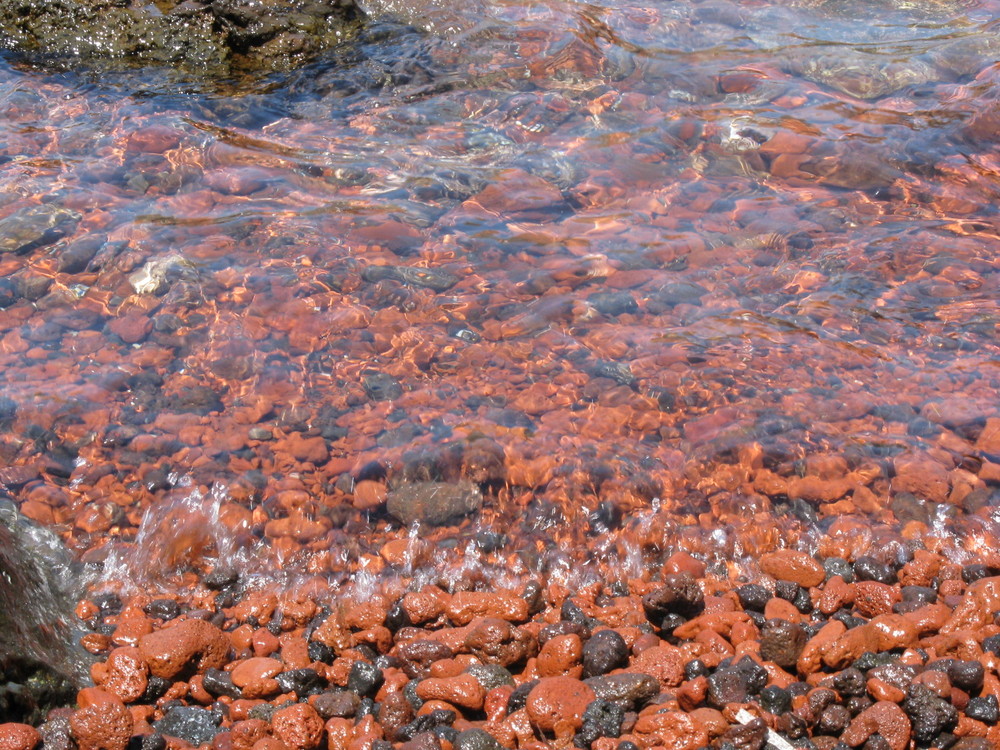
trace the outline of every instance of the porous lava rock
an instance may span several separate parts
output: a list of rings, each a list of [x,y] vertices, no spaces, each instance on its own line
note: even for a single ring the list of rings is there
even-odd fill
[[[564,723],[574,730],[578,730],[582,726],[584,714],[588,706],[596,697],[594,691],[582,681],[570,677],[558,676],[541,679],[528,695],[525,706],[532,724],[542,731],[556,732],[559,724]]]
[[[70,717],[70,730],[79,750],[125,750],[132,735],[133,725],[132,715],[118,698],[104,691],[94,688],[80,690],[78,697],[79,709]]]
[[[0,750],[33,750],[41,741],[41,736],[35,728],[25,723],[0,723]]]

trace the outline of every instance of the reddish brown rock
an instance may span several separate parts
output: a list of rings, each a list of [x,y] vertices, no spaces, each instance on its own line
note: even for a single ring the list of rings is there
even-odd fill
[[[463,647],[485,663],[495,663],[506,666],[519,662],[537,653],[537,641],[528,630],[514,627],[507,621],[494,618],[483,618],[472,621],[463,637]]]
[[[229,639],[221,630],[203,620],[184,620],[175,625],[144,636],[139,640],[138,650],[154,676],[166,679],[173,679],[189,672],[203,673],[210,668],[220,669],[226,662],[230,645]]]
[[[824,648],[822,654],[822,660],[824,664],[835,669],[841,669],[848,666],[865,652],[878,652],[880,640],[880,631],[869,623],[852,628]]]
[[[528,695],[525,707],[532,724],[539,729],[546,732],[555,732],[557,722],[567,721],[576,731],[582,726],[582,718],[587,705],[597,697],[592,689],[580,680],[568,677],[558,676],[541,679]]]
[[[993,622],[993,612],[1000,610],[1000,577],[991,577],[979,580],[970,585],[959,604],[955,608],[947,622],[942,625],[940,631],[943,634],[955,633],[960,631],[980,628]]]
[[[897,587],[892,586],[874,581],[861,581],[854,584],[854,607],[863,617],[870,618],[891,612],[893,604],[901,601],[901,595]]]
[[[794,550],[784,549],[763,555],[760,560],[760,566],[763,571],[777,580],[785,580],[792,581],[806,588],[819,585],[826,577],[822,566],[808,554]]]
[[[465,625],[478,617],[498,618],[512,622],[523,622],[529,618],[529,608],[526,600],[519,596],[508,592],[486,592],[467,591],[454,593],[451,597],[446,609],[447,616],[456,625]]]
[[[477,711],[483,708],[486,692],[481,683],[470,674],[464,673],[452,677],[440,678],[431,678],[419,681],[416,688],[417,695],[424,701],[435,700],[440,700],[459,707]]]
[[[917,646],[920,635],[917,623],[907,616],[891,613],[877,616],[868,623],[878,631],[880,651],[887,651],[895,649],[903,649]]]
[[[893,461],[896,474],[891,485],[896,493],[908,492],[922,499],[941,504],[947,499],[949,490],[949,469],[933,457],[925,454],[900,455]]]
[[[102,688],[116,695],[125,703],[130,703],[139,699],[145,692],[147,687],[149,669],[138,648],[130,647],[120,647],[113,650],[106,661],[106,673],[101,682]]]
[[[648,674],[657,679],[663,689],[679,686],[684,679],[684,667],[687,661],[681,651],[677,648],[668,644],[662,645],[643,650],[640,654],[632,659],[629,666],[630,671]]]
[[[551,638],[542,646],[537,658],[537,667],[539,674],[544,677],[564,675],[578,678],[582,676],[583,668],[580,662],[582,655],[582,640],[577,634],[572,633]]]
[[[256,742],[266,736],[269,726],[266,721],[259,719],[246,719],[233,722],[230,732],[232,746],[232,750],[250,750]]]
[[[860,746],[873,734],[877,732],[888,742],[892,750],[907,750],[910,742],[911,728],[910,722],[903,709],[893,702],[879,701],[863,711],[854,718],[841,737],[844,742],[852,747]]]
[[[313,707],[305,703],[298,703],[280,709],[273,714],[271,720],[271,727],[275,737],[291,750],[312,750],[319,747],[323,738],[324,722]]]
[[[707,727],[696,723],[689,715],[677,711],[663,710],[663,711],[640,716],[634,727],[634,733],[644,740],[643,746],[662,748],[666,750],[695,750],[709,744]]]
[[[34,750],[42,740],[38,731],[29,725],[21,723],[0,723],[0,750]]]
[[[282,662],[276,659],[264,657],[252,657],[238,664],[231,672],[233,684],[241,689],[244,698],[263,698],[277,694],[280,690],[278,683],[273,678],[284,670]]]
[[[123,703],[114,695],[94,688],[80,691],[78,698],[79,709],[70,717],[70,730],[80,750],[126,750],[133,731],[133,718]]]

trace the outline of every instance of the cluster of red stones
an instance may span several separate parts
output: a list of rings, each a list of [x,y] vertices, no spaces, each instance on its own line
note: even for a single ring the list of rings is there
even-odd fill
[[[91,670],[95,686],[80,690],[75,708],[53,710],[39,730],[21,724],[0,724],[0,745],[6,750],[33,750],[44,736],[45,747],[87,750],[208,746],[215,750],[444,750],[474,748],[557,748],[697,750],[704,747],[761,750],[770,742],[776,747],[833,748],[985,750],[1000,743],[1000,583],[996,555],[962,565],[918,542],[887,562],[882,548],[865,550],[851,560],[783,550],[765,554],[742,575],[713,573],[687,553],[676,553],[654,574],[612,585],[593,584],[574,591],[557,584],[528,584],[523,591],[455,591],[428,584],[397,596],[377,592],[366,598],[324,599],[325,583],[313,578],[291,589],[198,588],[186,597],[98,596],[80,603],[77,613],[94,629],[82,642],[98,658]],[[846,550],[827,537],[826,548]]]

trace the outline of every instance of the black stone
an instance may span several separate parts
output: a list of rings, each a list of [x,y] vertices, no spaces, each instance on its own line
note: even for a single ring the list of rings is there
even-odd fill
[[[560,612],[560,620],[567,621],[582,626],[586,626],[588,622],[588,618],[580,607],[573,602],[571,598],[566,598],[563,603]]]
[[[772,594],[764,587],[758,584],[745,584],[736,588],[735,591],[744,610],[751,610],[759,612],[763,612],[768,601],[772,598]]]
[[[483,687],[487,691],[506,685],[514,686],[515,682],[513,676],[509,670],[498,664],[473,664],[468,667],[466,671],[474,677]]]
[[[609,629],[596,632],[584,643],[582,652],[583,676],[588,677],[606,674],[612,670],[628,665],[629,649],[624,639],[618,632]]]
[[[730,727],[721,737],[722,742],[719,747],[724,748],[727,744],[735,750],[763,750],[767,744],[768,728],[763,719],[758,716],[750,721]]]
[[[971,564],[963,566],[961,574],[963,580],[967,585],[978,580],[996,575],[997,571],[992,567],[982,564]]]
[[[909,602],[921,604],[932,603],[937,602],[937,593],[934,588],[914,585],[907,585],[900,588],[903,603],[904,602]]]
[[[369,370],[362,375],[362,384],[369,398],[374,401],[384,401],[393,400],[403,395],[403,388],[397,379],[386,373]]]
[[[995,655],[1000,656],[1000,635],[993,635],[982,640],[982,647],[985,652],[993,653]]]
[[[307,650],[309,659],[315,662],[319,662],[327,664],[331,664],[336,656],[334,649],[319,641],[311,640],[308,644]]]
[[[778,580],[775,585],[775,595],[792,603],[794,603],[799,594],[801,587],[795,582],[784,580]]]
[[[384,682],[382,671],[372,664],[362,661],[357,661],[352,664],[346,688],[362,697],[374,695]]]
[[[850,712],[845,706],[835,704],[826,707],[820,715],[815,728],[818,733],[835,736],[839,735],[846,729],[852,718]]]
[[[720,710],[730,703],[745,703],[749,699],[750,693],[747,675],[737,668],[732,666],[725,668],[718,668],[708,679],[707,701],[710,705]]]
[[[853,568],[849,562],[843,558],[837,557],[830,557],[823,560],[823,565],[827,580],[835,576],[840,576],[844,581],[849,583],[854,581],[854,573]]]
[[[970,698],[965,708],[965,712],[968,717],[988,724],[996,724],[1000,717],[1000,704],[995,695],[990,695]]]
[[[154,729],[161,734],[182,739],[195,746],[211,742],[219,731],[219,725],[223,719],[220,712],[197,707],[183,706],[175,706],[166,712],[163,718],[153,724]]]
[[[588,705],[583,715],[581,730],[574,738],[573,745],[580,748],[589,748],[593,741],[601,737],[615,738],[620,736],[625,713],[622,707],[616,703],[598,699]]]
[[[705,663],[699,659],[694,659],[686,663],[684,670],[685,678],[689,680],[695,679],[698,677],[707,676],[712,672]]]
[[[704,596],[695,578],[688,573],[666,574],[662,587],[642,597],[642,602],[647,618],[655,625],[660,625],[667,615],[675,614],[685,618],[691,618],[700,614],[704,609]]]
[[[833,683],[834,688],[843,696],[856,696],[865,695],[867,691],[866,678],[858,669],[852,668],[847,668],[838,673],[834,678]]]
[[[911,720],[912,730],[912,738],[918,743],[929,743],[935,740],[942,732],[954,728],[957,722],[958,716],[956,709],[949,703],[936,696],[930,689],[920,685],[910,685],[909,694],[902,704],[903,710]]]
[[[830,619],[838,620],[842,622],[848,629],[852,629],[866,623],[865,619],[855,616],[848,610],[842,609],[832,615]]]
[[[408,741],[418,734],[429,731],[432,731],[441,726],[450,726],[458,716],[454,711],[438,709],[429,713],[418,717],[412,722],[399,729],[396,734],[402,741]]]
[[[502,750],[502,746],[493,736],[483,729],[475,728],[471,728],[458,733],[452,743],[454,750]]]
[[[360,699],[357,694],[346,690],[336,690],[319,694],[312,700],[312,704],[315,709],[324,720],[332,718],[350,718],[355,716],[360,705]]]
[[[236,571],[232,569],[217,567],[203,577],[202,582],[206,587],[212,590],[221,590],[235,583],[238,579],[238,575]]]
[[[857,581],[874,581],[886,584],[891,584],[896,582],[896,573],[889,565],[885,564],[870,556],[862,556],[857,559],[854,564],[854,570]]]
[[[632,295],[627,292],[615,291],[617,292],[597,292],[587,296],[587,301],[599,312],[604,315],[613,316],[624,314],[631,314],[638,311],[638,305]]]
[[[284,693],[294,692],[301,699],[322,692],[323,688],[323,680],[317,672],[309,667],[281,672],[274,678]]]
[[[388,611],[386,616],[385,625],[390,631],[394,633],[404,627],[411,627],[412,623],[402,604],[401,600],[394,603]]]
[[[517,687],[511,694],[508,700],[507,710],[508,714],[512,713],[525,707],[528,694],[538,684],[538,680],[531,680]]]
[[[230,673],[222,670],[214,669],[208,669],[203,678],[203,685],[206,691],[214,697],[223,696],[227,696],[236,699],[241,697],[241,690],[233,684]]]
[[[147,683],[147,687],[141,699],[141,703],[154,703],[165,694],[172,684],[169,680],[151,675],[148,679]]]
[[[759,700],[761,707],[765,710],[775,715],[780,715],[791,709],[791,694],[786,690],[775,685],[771,685],[764,688],[760,691]]]
[[[360,701],[358,709],[356,713],[356,718],[361,719],[366,716],[371,715],[377,719],[378,717],[380,706],[372,697],[363,697]]]
[[[978,693],[983,688],[984,669],[981,663],[973,660],[967,661],[956,660],[948,666],[947,673],[950,680],[953,685],[970,694]]]
[[[178,603],[171,599],[158,599],[151,602],[143,608],[145,613],[150,617],[157,618],[164,620],[171,620],[180,615],[181,609]]]

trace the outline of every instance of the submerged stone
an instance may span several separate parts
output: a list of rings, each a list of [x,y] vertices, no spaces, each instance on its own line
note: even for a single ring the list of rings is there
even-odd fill
[[[389,491],[387,498],[387,509],[390,515],[405,524],[417,522],[433,525],[443,525],[464,515],[478,511],[482,504],[482,494],[478,487],[469,482],[409,482],[398,485]]]
[[[34,249],[54,242],[61,237],[69,233],[75,228],[81,217],[79,213],[50,204],[42,204],[22,209],[0,220],[0,253],[26,253]]]

